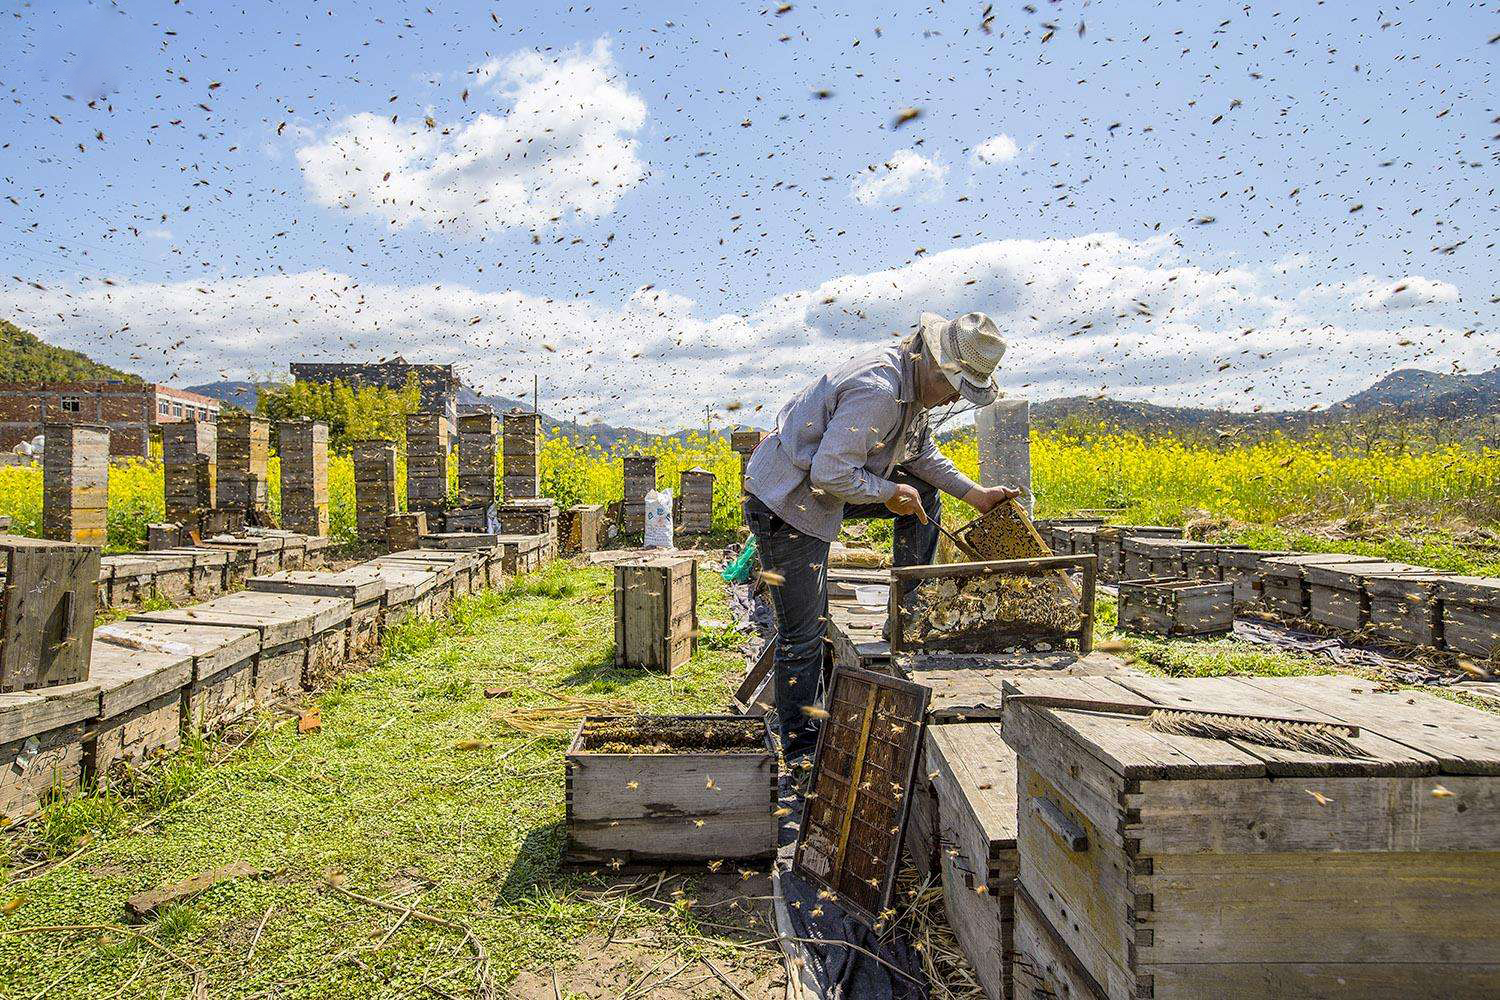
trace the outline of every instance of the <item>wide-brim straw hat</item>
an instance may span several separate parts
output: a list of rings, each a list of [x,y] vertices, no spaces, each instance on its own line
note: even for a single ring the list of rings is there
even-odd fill
[[[951,321],[932,313],[923,313],[920,320],[922,340],[938,367],[964,399],[978,406],[988,405],[998,397],[999,391],[994,381],[994,372],[1006,351],[1006,343],[993,320],[982,312],[969,312]]]

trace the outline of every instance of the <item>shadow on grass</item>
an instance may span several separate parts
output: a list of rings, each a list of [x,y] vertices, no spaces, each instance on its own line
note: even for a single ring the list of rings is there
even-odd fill
[[[499,890],[499,901],[508,904],[516,902],[540,889],[550,889],[576,881],[578,873],[562,867],[562,853],[566,843],[566,830],[564,821],[557,821],[550,824],[533,828],[522,841],[516,859]]]

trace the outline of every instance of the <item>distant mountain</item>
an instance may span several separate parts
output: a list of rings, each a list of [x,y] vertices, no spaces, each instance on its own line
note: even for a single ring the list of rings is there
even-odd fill
[[[112,381],[141,382],[140,377],[94,361],[79,352],[47,345],[34,335],[5,320],[0,320],[0,382],[47,381],[51,382]]]
[[[251,412],[255,411],[259,395],[264,388],[281,387],[282,383],[266,382],[235,381],[231,380],[189,386],[187,390],[219,400],[223,403],[230,404]]]
[[[1416,369],[1399,369],[1343,402],[1346,407],[1358,413],[1381,409],[1397,410],[1403,414],[1431,417],[1465,417],[1500,412],[1500,366],[1490,371],[1476,374],[1445,374]]]

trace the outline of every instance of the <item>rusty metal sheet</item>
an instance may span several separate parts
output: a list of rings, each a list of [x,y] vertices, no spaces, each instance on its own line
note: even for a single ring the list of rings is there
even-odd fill
[[[836,903],[881,930],[891,915],[889,909],[929,695],[927,688],[889,676],[859,669],[840,668],[834,672],[828,692],[827,710],[816,753],[794,861],[794,871],[810,883],[829,892]]]

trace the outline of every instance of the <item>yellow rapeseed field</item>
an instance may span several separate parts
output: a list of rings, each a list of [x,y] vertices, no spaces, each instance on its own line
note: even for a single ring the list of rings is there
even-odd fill
[[[1419,451],[1385,448],[1349,450],[1319,439],[1273,438],[1256,443],[1208,446],[1129,434],[1101,434],[1088,437],[1036,433],[1031,441],[1038,517],[1082,509],[1118,510],[1114,519],[1132,523],[1180,523],[1192,517],[1210,516],[1250,525],[1303,525],[1346,519],[1444,529],[1459,525],[1493,526],[1500,522],[1500,451],[1449,446]],[[622,451],[605,449],[595,442],[550,438],[541,450],[542,492],[564,506],[580,502],[609,503],[622,497]],[[727,532],[739,526],[739,459],[724,438],[698,432],[680,437],[654,439],[637,450],[658,456],[658,485],[676,490],[681,471],[702,466],[715,474],[714,527]],[[155,461],[133,460],[112,465],[110,479],[109,546],[116,551],[143,546],[146,524],[164,518],[161,466]],[[41,521],[41,472],[38,466],[0,467],[0,513],[13,517],[13,531],[38,535]],[[331,533],[337,543],[354,540],[353,464],[346,455],[330,456]],[[970,476],[977,473],[977,449],[972,432],[952,439],[944,449]],[[278,506],[279,470],[273,457],[269,476],[273,513]]]

